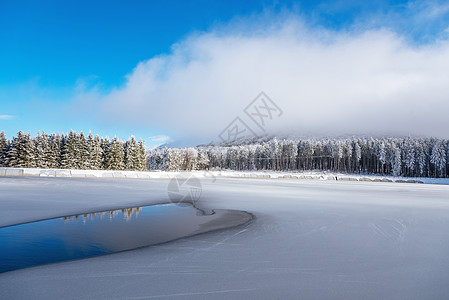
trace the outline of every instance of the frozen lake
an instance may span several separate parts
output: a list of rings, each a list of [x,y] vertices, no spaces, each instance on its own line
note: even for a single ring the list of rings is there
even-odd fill
[[[110,255],[31,268],[0,274],[0,298],[5,299],[125,299],[169,298],[184,299],[212,298],[263,299],[283,298],[298,299],[448,299],[449,293],[449,186],[408,184],[293,180],[217,178],[215,182],[208,179],[201,179],[202,189],[201,205],[209,208],[242,210],[253,213],[257,219],[240,227],[184,238],[168,243]],[[139,206],[167,202],[168,180],[44,178],[0,178],[0,227],[40,219],[122,207]]]

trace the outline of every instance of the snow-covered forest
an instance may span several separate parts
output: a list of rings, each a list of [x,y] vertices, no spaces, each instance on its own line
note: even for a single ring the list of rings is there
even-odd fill
[[[168,170],[172,171],[187,170],[221,169],[242,170],[322,170],[354,173],[377,174],[416,177],[449,177],[449,141],[432,138],[361,138],[306,140],[279,140],[275,138],[269,141],[230,146],[207,146],[191,148],[167,148],[151,150],[148,154],[148,169],[153,170]]]
[[[48,168],[108,170],[166,170],[171,171],[223,169],[240,170],[272,170],[276,171],[313,170],[415,177],[449,177],[449,141],[432,138],[363,138],[295,140],[291,139],[260,141],[238,145],[226,146],[219,145],[182,148],[162,148],[146,151],[143,140],[138,141],[132,136],[125,143],[117,138],[110,139],[72,131],[68,134],[42,133],[33,138],[21,131],[11,140],[6,139],[4,132],[0,132],[0,166],[9,167]]]
[[[120,141],[116,136],[111,140],[108,138],[100,138],[98,135],[94,136],[90,132],[86,137],[83,132],[77,133],[71,130],[69,134],[53,134],[39,133],[34,139],[30,135],[21,131],[11,140],[7,140],[3,131],[0,134],[0,166],[9,167],[42,168],[85,169],[101,170],[99,169],[118,170],[137,170],[141,171],[146,169],[146,159],[144,142],[141,140],[137,141],[132,135],[126,142]]]

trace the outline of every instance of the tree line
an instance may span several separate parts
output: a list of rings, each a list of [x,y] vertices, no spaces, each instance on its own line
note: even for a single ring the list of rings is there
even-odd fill
[[[222,169],[241,170],[274,170],[278,171],[297,170],[318,170],[353,173],[376,174],[415,177],[449,177],[449,141],[435,138],[355,138],[337,139],[279,140],[275,138],[269,141],[229,146],[206,146],[190,148],[166,148],[150,150],[148,154],[148,170],[168,170],[172,171]]]
[[[276,139],[229,146],[218,145],[183,148],[161,148],[150,150],[146,153],[144,142],[131,136],[127,141],[120,141],[116,136],[112,140],[89,133],[86,137],[83,132],[77,133],[71,130],[69,134],[41,133],[34,137],[21,131],[11,140],[7,140],[3,131],[0,135],[0,166],[11,167],[111,170],[164,170],[175,171],[228,169],[233,170],[271,170],[275,171],[316,170],[353,173],[374,174],[414,177],[449,177],[449,141],[435,138],[357,138],[335,139]]]
[[[40,133],[34,138],[22,131],[18,132],[11,140],[7,140],[3,131],[0,134],[0,166],[7,167],[42,168],[80,169],[101,170],[137,170],[142,171],[146,169],[146,159],[145,146],[142,140],[137,141],[133,135],[128,140],[124,142],[115,137],[111,140],[97,135],[93,136],[90,131],[86,138],[83,132],[78,133],[71,131],[67,134],[52,133],[47,135],[45,132]]]

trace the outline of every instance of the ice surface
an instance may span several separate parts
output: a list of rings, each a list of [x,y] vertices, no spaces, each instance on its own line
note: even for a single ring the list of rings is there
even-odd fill
[[[257,219],[246,226],[187,238],[161,245],[96,258],[25,269],[0,275],[0,299],[196,299],[201,298],[230,299],[449,299],[449,293],[449,186],[398,183],[302,180],[283,180],[236,178],[202,178],[201,182],[203,190],[200,202],[207,207],[244,210],[254,213]],[[38,177],[0,178],[0,223],[4,225],[88,211],[149,204],[167,201],[167,179],[46,178]]]

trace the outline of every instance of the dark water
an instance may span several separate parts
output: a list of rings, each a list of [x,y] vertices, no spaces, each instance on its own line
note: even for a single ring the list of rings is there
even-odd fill
[[[4,272],[39,265],[102,255],[161,243],[198,233],[238,225],[248,221],[248,213],[233,211],[220,211],[207,213],[188,204],[164,204],[115,210],[64,217],[4,227],[0,228],[0,272]],[[217,222],[222,224],[217,227]]]

